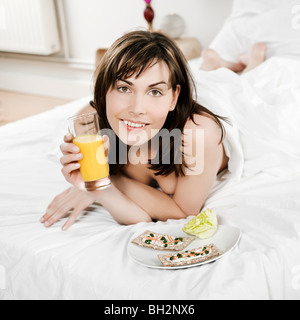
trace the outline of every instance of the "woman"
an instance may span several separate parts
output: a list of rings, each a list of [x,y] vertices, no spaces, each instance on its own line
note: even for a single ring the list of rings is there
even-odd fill
[[[82,158],[78,148],[72,143],[73,136],[65,135],[65,142],[61,147],[63,155],[61,162],[63,166],[62,171],[65,177],[73,186],[55,198],[40,221],[48,228],[72,209],[73,210],[62,230],[67,230],[86,207],[95,202],[101,203],[120,224],[134,224],[140,222],[149,222],[153,220],[181,219],[193,215],[197,215],[204,205],[218,174],[227,168],[229,160],[225,153],[222,141],[225,134],[222,122],[223,118],[216,115],[197,103],[193,98],[195,88],[183,54],[171,40],[162,34],[140,31],[127,34],[115,42],[102,60],[95,86],[94,101],[90,103],[97,111],[100,117],[100,129],[112,129],[117,136],[115,147],[119,156],[122,143],[130,153],[130,160],[125,163],[110,163],[112,186],[106,189],[90,192],[83,191],[78,161]],[[167,132],[166,137],[171,136],[172,129],[180,132],[180,144],[169,138],[169,149],[161,141],[153,147],[153,142],[159,133]],[[177,163],[179,153],[183,162]],[[168,164],[164,159],[171,159]],[[108,142],[106,137],[106,145],[108,150]]]

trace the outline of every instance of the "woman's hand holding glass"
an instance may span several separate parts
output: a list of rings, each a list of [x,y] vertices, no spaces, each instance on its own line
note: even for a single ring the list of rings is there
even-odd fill
[[[73,139],[74,139],[73,135],[69,133],[69,134],[65,135],[64,139],[64,143],[60,147],[61,151],[63,155],[60,160],[61,164],[63,165],[62,172],[65,178],[69,183],[82,190],[86,188],[80,172],[80,164],[77,162],[82,159],[83,155],[80,153],[80,149],[73,143]],[[107,135],[102,137],[104,144],[104,146],[106,157],[108,156],[109,148],[109,139]]]
[[[62,169],[62,173],[67,181],[74,186],[82,190],[84,190],[85,185],[80,172],[80,164],[77,162],[82,159],[83,155],[80,153],[80,149],[72,142],[74,138],[72,134],[67,134],[64,138],[64,143],[60,147],[61,151],[63,155],[60,160],[63,167]]]
[[[80,152],[80,150],[73,142],[74,137],[71,133],[64,136],[64,143],[59,146],[63,155],[60,160],[61,164],[63,165],[62,172],[66,180],[73,186],[57,196],[53,200],[48,207],[46,212],[40,221],[48,228],[65,216],[70,213],[69,217],[62,229],[65,231],[71,227],[83,210],[96,201],[96,193],[92,192],[87,192],[85,189],[85,185],[80,172],[80,165],[77,160],[82,160],[83,156]],[[107,136],[103,136],[106,157],[108,155],[109,147],[109,140]]]

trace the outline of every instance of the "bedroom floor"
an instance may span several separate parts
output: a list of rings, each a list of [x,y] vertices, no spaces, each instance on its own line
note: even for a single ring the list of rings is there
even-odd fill
[[[68,103],[71,100],[68,100],[57,98],[41,96],[27,94],[0,90],[0,127],[8,123],[40,113],[46,111],[55,107],[62,104]]]

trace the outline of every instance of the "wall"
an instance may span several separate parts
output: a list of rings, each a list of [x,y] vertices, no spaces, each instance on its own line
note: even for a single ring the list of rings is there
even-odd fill
[[[146,28],[147,24],[143,16],[146,3],[142,0],[57,0],[57,5],[61,4],[65,12],[66,50],[57,55],[48,58],[26,55],[21,55],[0,53],[0,89],[71,99],[76,99],[93,93],[93,73],[95,57],[95,53],[98,48],[106,47],[125,32],[138,27]],[[154,28],[159,28],[162,18],[169,13],[178,13],[183,17],[186,23],[186,28],[184,36],[192,36],[198,38],[203,47],[207,47],[219,30],[230,13],[233,0],[152,0],[152,5],[156,15],[154,22]]]
[[[88,60],[90,61],[94,59],[95,50],[100,47],[106,46],[123,34],[124,31],[131,30],[137,27],[148,27],[143,15],[145,7],[145,0],[69,0],[65,0],[65,8],[67,19],[67,24],[69,29],[70,51],[72,57],[77,59]],[[186,23],[186,27],[185,36],[193,36],[198,38],[204,47],[208,46],[228,16],[231,10],[232,0],[152,0],[152,6],[156,15],[154,22],[154,29],[158,29],[164,16],[170,13],[178,13],[183,17]]]

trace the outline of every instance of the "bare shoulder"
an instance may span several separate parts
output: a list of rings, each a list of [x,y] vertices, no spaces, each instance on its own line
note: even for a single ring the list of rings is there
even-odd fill
[[[180,207],[186,209],[183,211],[189,215],[196,215],[203,207],[213,186],[219,172],[226,168],[228,159],[225,156],[223,145],[221,142],[222,131],[215,119],[209,115],[195,115],[193,119],[188,121],[185,126],[183,134],[183,154],[186,165],[185,172],[185,176],[179,177],[173,199]]]
[[[201,115],[197,114],[195,114],[193,118],[193,120],[189,119],[186,124],[184,130],[185,130],[192,133],[193,137],[196,137],[200,135],[198,134],[202,134],[204,138],[204,141],[210,146],[219,146],[222,134],[221,128],[220,127],[213,117],[208,114]]]

